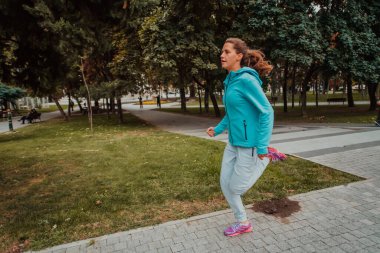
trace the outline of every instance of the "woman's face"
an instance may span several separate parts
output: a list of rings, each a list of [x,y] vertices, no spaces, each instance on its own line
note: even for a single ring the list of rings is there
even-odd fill
[[[234,48],[232,43],[226,42],[228,43],[225,43],[222,49],[221,58],[221,62],[222,68],[223,68],[229,71],[236,71],[241,68],[240,63],[243,56],[243,54],[241,53],[237,53],[235,49]]]

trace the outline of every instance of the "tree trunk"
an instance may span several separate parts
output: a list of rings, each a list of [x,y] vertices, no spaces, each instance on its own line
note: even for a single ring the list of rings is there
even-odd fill
[[[110,107],[108,98],[106,98],[106,104],[107,118],[110,119],[110,114],[109,107]]]
[[[369,110],[372,111],[376,110],[376,102],[377,104],[376,97],[376,92],[378,84],[379,83],[371,82],[369,81],[368,83],[367,81],[368,93],[370,101],[370,105]]]
[[[316,107],[318,107],[318,103],[319,101],[318,102],[319,97],[318,99],[319,91],[318,76],[316,77],[315,86],[315,93]]]
[[[288,71],[289,65],[287,60],[285,63],[284,72],[283,89],[282,87],[283,97],[283,108],[284,112],[286,112],[288,111],[287,104],[287,94],[288,90],[287,86],[288,76]]]
[[[194,83],[189,86],[190,94],[190,98],[195,98],[196,96],[196,92]]]
[[[211,79],[213,78],[210,78],[209,72],[206,71],[205,73],[207,84],[206,83],[206,88],[209,87],[210,89],[210,97],[213,105],[214,111],[216,117],[220,117],[221,115],[220,110],[218,106],[217,99],[215,93],[215,84],[214,80]],[[208,98],[207,100],[207,105],[208,103]],[[211,60],[210,57],[209,60]],[[205,101],[206,103],[206,100]]]
[[[110,101],[110,111],[113,113],[111,114],[115,114],[115,103],[114,98],[115,97],[111,96]]]
[[[74,97],[74,98],[77,102],[78,105],[80,109],[80,112],[84,111],[83,110],[83,109],[78,97]]]
[[[197,83],[198,91],[198,95],[201,96],[201,90],[202,88],[206,88],[204,89],[206,90],[207,84],[206,82],[206,85],[204,85],[194,76],[193,75],[193,80]],[[208,112],[208,103],[207,106],[207,110],[206,107],[206,103],[205,105],[205,112]],[[201,97],[200,98],[200,103],[201,103]],[[206,92],[205,90],[205,95],[206,97]],[[201,104],[200,104],[200,108],[201,108]],[[199,110],[202,111],[201,109]]]
[[[9,103],[6,99],[6,102],[5,100],[3,104],[4,106],[4,111],[7,111],[9,107],[8,105]]]
[[[210,89],[208,81],[205,86],[204,100],[204,104],[205,112],[208,113],[209,113],[209,103]]]
[[[346,94],[347,84],[345,81],[343,84],[343,94]]]
[[[69,92],[68,95],[68,116],[71,117],[71,97]]]
[[[334,81],[333,90],[333,94],[335,94],[337,86],[337,79],[335,76]]]
[[[94,108],[92,109],[94,109],[93,113],[96,114],[100,113],[99,112],[99,100],[97,99],[95,100],[94,101]]]
[[[346,78],[348,79],[346,79],[347,87],[347,93],[348,107],[354,107],[354,102],[352,90],[352,78],[350,73],[349,73]]]
[[[123,122],[123,113],[121,99],[120,97],[117,98],[118,114],[118,120],[119,124],[122,124]]]
[[[207,74],[207,83],[210,88],[210,97],[213,105],[214,111],[216,117],[220,117],[221,115],[217,102],[217,100],[215,94],[215,83],[210,80]]]
[[[296,66],[295,64],[293,68],[292,81],[292,108],[294,108],[294,97],[296,89]]]
[[[307,117],[306,107],[307,105],[307,86],[311,79],[312,75],[314,71],[315,65],[316,64],[312,63],[308,70],[302,83],[301,103],[302,105],[301,104],[302,117]]]
[[[19,115],[20,115],[19,109],[17,104],[13,101],[10,101],[10,103],[12,106],[15,112]]]
[[[93,122],[91,100],[91,95],[89,89],[84,72],[84,66],[83,59],[81,56],[81,68],[82,76],[87,92],[87,101],[88,115],[90,124],[91,134],[93,131]]]
[[[186,108],[186,100],[185,89],[184,87],[180,87],[180,91],[181,105],[181,109],[184,113],[187,109]]]
[[[326,90],[328,94],[329,88],[329,77],[325,77],[324,81],[323,94],[327,93],[326,92]]]
[[[88,97],[86,98],[87,104],[87,113],[89,120],[91,133],[93,133],[93,114],[91,102],[90,97]]]
[[[179,74],[180,95],[181,105],[181,110],[184,112],[186,112],[186,99],[185,88],[184,71],[183,72],[181,67],[178,72]]]
[[[199,86],[200,85],[197,85],[198,95],[199,105],[199,109],[201,115],[202,113],[202,103],[201,94],[201,90]]]
[[[61,112],[62,117],[63,116],[65,121],[68,121],[68,118],[59,102],[57,98],[56,97],[52,97],[52,98],[60,112]]]

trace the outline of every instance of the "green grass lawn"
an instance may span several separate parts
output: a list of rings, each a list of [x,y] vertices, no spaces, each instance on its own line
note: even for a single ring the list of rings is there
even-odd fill
[[[55,105],[50,105],[49,107],[46,107],[39,109],[36,110],[43,113],[44,112],[51,112],[59,110],[57,109],[59,108]],[[61,105],[61,106],[63,109],[64,110],[67,112],[68,106],[69,105]]]
[[[322,94],[318,94],[318,101],[321,102],[326,102],[328,97],[329,98],[346,98],[347,100],[347,94],[340,92],[335,92],[337,93]],[[360,93],[356,91],[353,92],[353,97],[354,101],[369,101],[369,97],[368,95],[364,95],[364,96]],[[316,99],[316,95],[311,92],[307,92],[307,102],[310,103],[315,103]],[[299,97],[300,95],[298,92],[294,97],[295,104],[299,104],[298,103],[300,99]],[[276,95],[277,99],[278,102],[282,102],[283,98],[282,94],[278,94],[280,95]],[[292,100],[291,94],[288,94],[287,98],[289,104]],[[268,97],[271,97],[271,94],[267,94]]]
[[[274,107],[275,113],[275,124],[286,123],[373,123],[377,116],[377,111],[368,111],[369,105],[357,105],[351,109],[346,105],[324,105],[322,106],[308,106],[307,109],[308,116],[304,119],[301,115],[301,108],[298,106],[292,107],[288,105],[288,112],[283,112],[283,107]],[[187,112],[184,113],[185,114],[209,117],[215,117],[214,110],[211,105],[209,113],[205,113],[203,107],[202,110],[203,114],[199,113],[199,108],[187,108]],[[179,108],[163,108],[159,111],[178,113],[183,113]],[[224,114],[224,108],[220,108],[222,115]]]
[[[301,110],[299,106],[294,108],[288,107],[288,112],[286,113],[283,112],[283,107],[275,107],[275,121],[278,123],[292,123],[290,122],[299,123],[305,122],[312,123],[373,123],[377,116],[377,111],[368,111],[369,105],[357,105],[354,107],[350,108],[346,105],[326,105],[322,106],[313,106],[307,107],[307,115],[306,119],[301,117]]]
[[[39,249],[68,242],[160,223],[223,209],[227,207],[219,186],[219,173],[224,143],[160,131],[128,114],[124,116],[127,123],[120,125],[116,124],[116,119],[108,120],[106,116],[96,115],[94,119],[94,134],[89,133],[87,117],[75,116],[68,122],[57,119],[31,125],[12,133],[0,134],[1,151],[0,169],[0,252],[4,252],[14,244],[28,240],[30,249]],[[290,158],[284,162],[271,164],[258,182],[245,196],[245,204],[261,200],[281,197],[361,180],[361,178],[294,157]]]

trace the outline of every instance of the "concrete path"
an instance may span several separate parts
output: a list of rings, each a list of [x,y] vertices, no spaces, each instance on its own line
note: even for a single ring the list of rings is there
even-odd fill
[[[275,126],[271,145],[284,152],[297,155],[318,163],[367,178],[363,181],[297,195],[289,198],[300,202],[302,210],[285,219],[279,219],[272,216],[254,212],[247,206],[248,215],[254,226],[254,232],[231,238],[223,237],[222,230],[234,220],[230,210],[226,210],[152,226],[118,233],[57,246],[39,252],[54,253],[100,252],[196,252],[336,252],[380,252],[380,128],[363,125],[340,125],[327,126],[315,125]],[[126,106],[133,114],[166,130],[211,139],[204,134],[207,127],[215,125],[216,121],[208,119],[161,112],[136,109],[132,104]],[[228,135],[222,134],[217,140],[226,141]]]
[[[22,124],[22,122],[18,121],[21,117],[22,116],[14,116],[16,117],[12,117],[12,121],[13,127],[14,130],[25,127],[31,125],[25,121],[25,124]],[[62,116],[61,115],[59,111],[53,111],[55,112],[42,113],[41,116],[41,121],[44,121],[54,118]],[[7,119],[5,117],[4,119],[0,119],[0,133],[8,132],[9,130],[9,123]],[[35,122],[37,123],[41,122],[38,120]]]

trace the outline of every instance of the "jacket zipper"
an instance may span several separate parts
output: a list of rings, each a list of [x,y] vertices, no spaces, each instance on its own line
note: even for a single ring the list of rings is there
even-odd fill
[[[228,82],[226,86],[225,95],[225,112],[227,115],[227,92],[231,77],[230,75],[228,81]],[[232,145],[233,143],[233,139],[231,131],[230,123],[230,119],[228,122],[229,125],[228,132],[231,139],[232,144],[231,142]]]
[[[247,140],[247,133],[246,126],[247,128],[246,120],[242,121],[244,122],[244,128],[245,136],[245,140]]]

